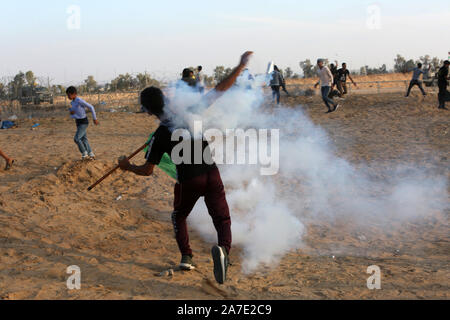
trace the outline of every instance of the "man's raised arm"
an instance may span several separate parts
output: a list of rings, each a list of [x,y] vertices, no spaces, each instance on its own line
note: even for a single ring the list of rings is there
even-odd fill
[[[239,64],[232,72],[232,73],[216,86],[214,90],[213,90],[205,96],[206,102],[208,106],[212,104],[219,98],[228,90],[233,86],[236,80],[244,69],[248,63],[250,58],[253,53],[252,51],[246,51],[242,56]]]

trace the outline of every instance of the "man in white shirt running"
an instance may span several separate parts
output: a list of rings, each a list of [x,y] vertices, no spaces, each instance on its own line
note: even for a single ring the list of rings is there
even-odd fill
[[[314,86],[316,89],[321,83],[321,92],[322,98],[324,102],[328,109],[327,113],[331,113],[337,110],[340,106],[339,104],[334,102],[329,96],[330,91],[334,80],[333,76],[329,68],[324,65],[324,59],[318,59],[317,63],[318,67],[317,73],[320,80]]]

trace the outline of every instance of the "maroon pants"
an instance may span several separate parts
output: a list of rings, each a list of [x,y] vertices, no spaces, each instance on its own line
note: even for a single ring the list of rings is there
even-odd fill
[[[192,251],[189,244],[189,238],[186,220],[200,197],[204,197],[209,214],[212,218],[218,237],[218,244],[226,249],[229,254],[231,247],[232,238],[231,229],[231,220],[229,212],[229,208],[226,199],[224,187],[220,175],[219,170],[216,168],[202,175],[185,182],[175,185],[175,190],[174,211],[172,215],[172,220],[177,242],[182,255],[192,255]]]

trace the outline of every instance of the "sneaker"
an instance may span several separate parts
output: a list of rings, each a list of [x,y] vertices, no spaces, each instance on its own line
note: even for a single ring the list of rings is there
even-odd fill
[[[82,154],[82,160],[87,160],[89,157],[87,153],[88,152]]]
[[[95,159],[95,154],[92,152],[90,152],[88,156],[90,157],[88,158]]]
[[[438,109],[447,110],[449,110],[444,106],[439,106]]]
[[[229,267],[228,255],[225,248],[223,247],[218,246],[214,246],[212,249],[212,256],[214,263],[214,274],[216,281],[220,284],[224,284],[226,280],[228,265]]]
[[[342,106],[339,104],[337,104],[334,109],[333,112],[334,112],[340,108]]]
[[[192,256],[187,255],[183,255],[179,266],[181,270],[190,271],[194,269],[195,269],[195,265],[193,261]]]
[[[331,113],[334,111],[330,109],[326,112],[325,111],[326,114]]]

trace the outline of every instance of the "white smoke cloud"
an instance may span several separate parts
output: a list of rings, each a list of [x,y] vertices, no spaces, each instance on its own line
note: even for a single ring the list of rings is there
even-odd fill
[[[200,109],[190,112],[188,107],[199,101],[200,96],[187,89],[178,89],[170,104],[172,111],[183,116],[185,120],[202,119],[205,128],[230,129],[239,128],[280,129],[280,171],[276,176],[261,177],[258,166],[229,165],[219,167],[225,185],[232,218],[233,244],[242,248],[242,264],[244,272],[251,273],[261,267],[275,266],[286,252],[304,247],[303,238],[306,232],[307,224],[313,221],[331,221],[347,216],[356,230],[363,230],[367,224],[374,223],[386,230],[394,227],[392,221],[414,221],[423,218],[433,212],[447,210],[448,204],[447,179],[416,168],[412,165],[391,171],[388,178],[376,179],[370,176],[368,167],[363,163],[356,166],[335,155],[333,144],[324,130],[314,124],[302,111],[302,107],[265,109],[262,87],[249,89],[247,84],[233,88],[208,109]],[[189,218],[190,225],[209,241],[216,242],[217,236],[203,201],[199,201]],[[335,243],[336,250],[345,251],[344,245],[339,249],[340,243]],[[262,77],[256,81],[263,82]]]

